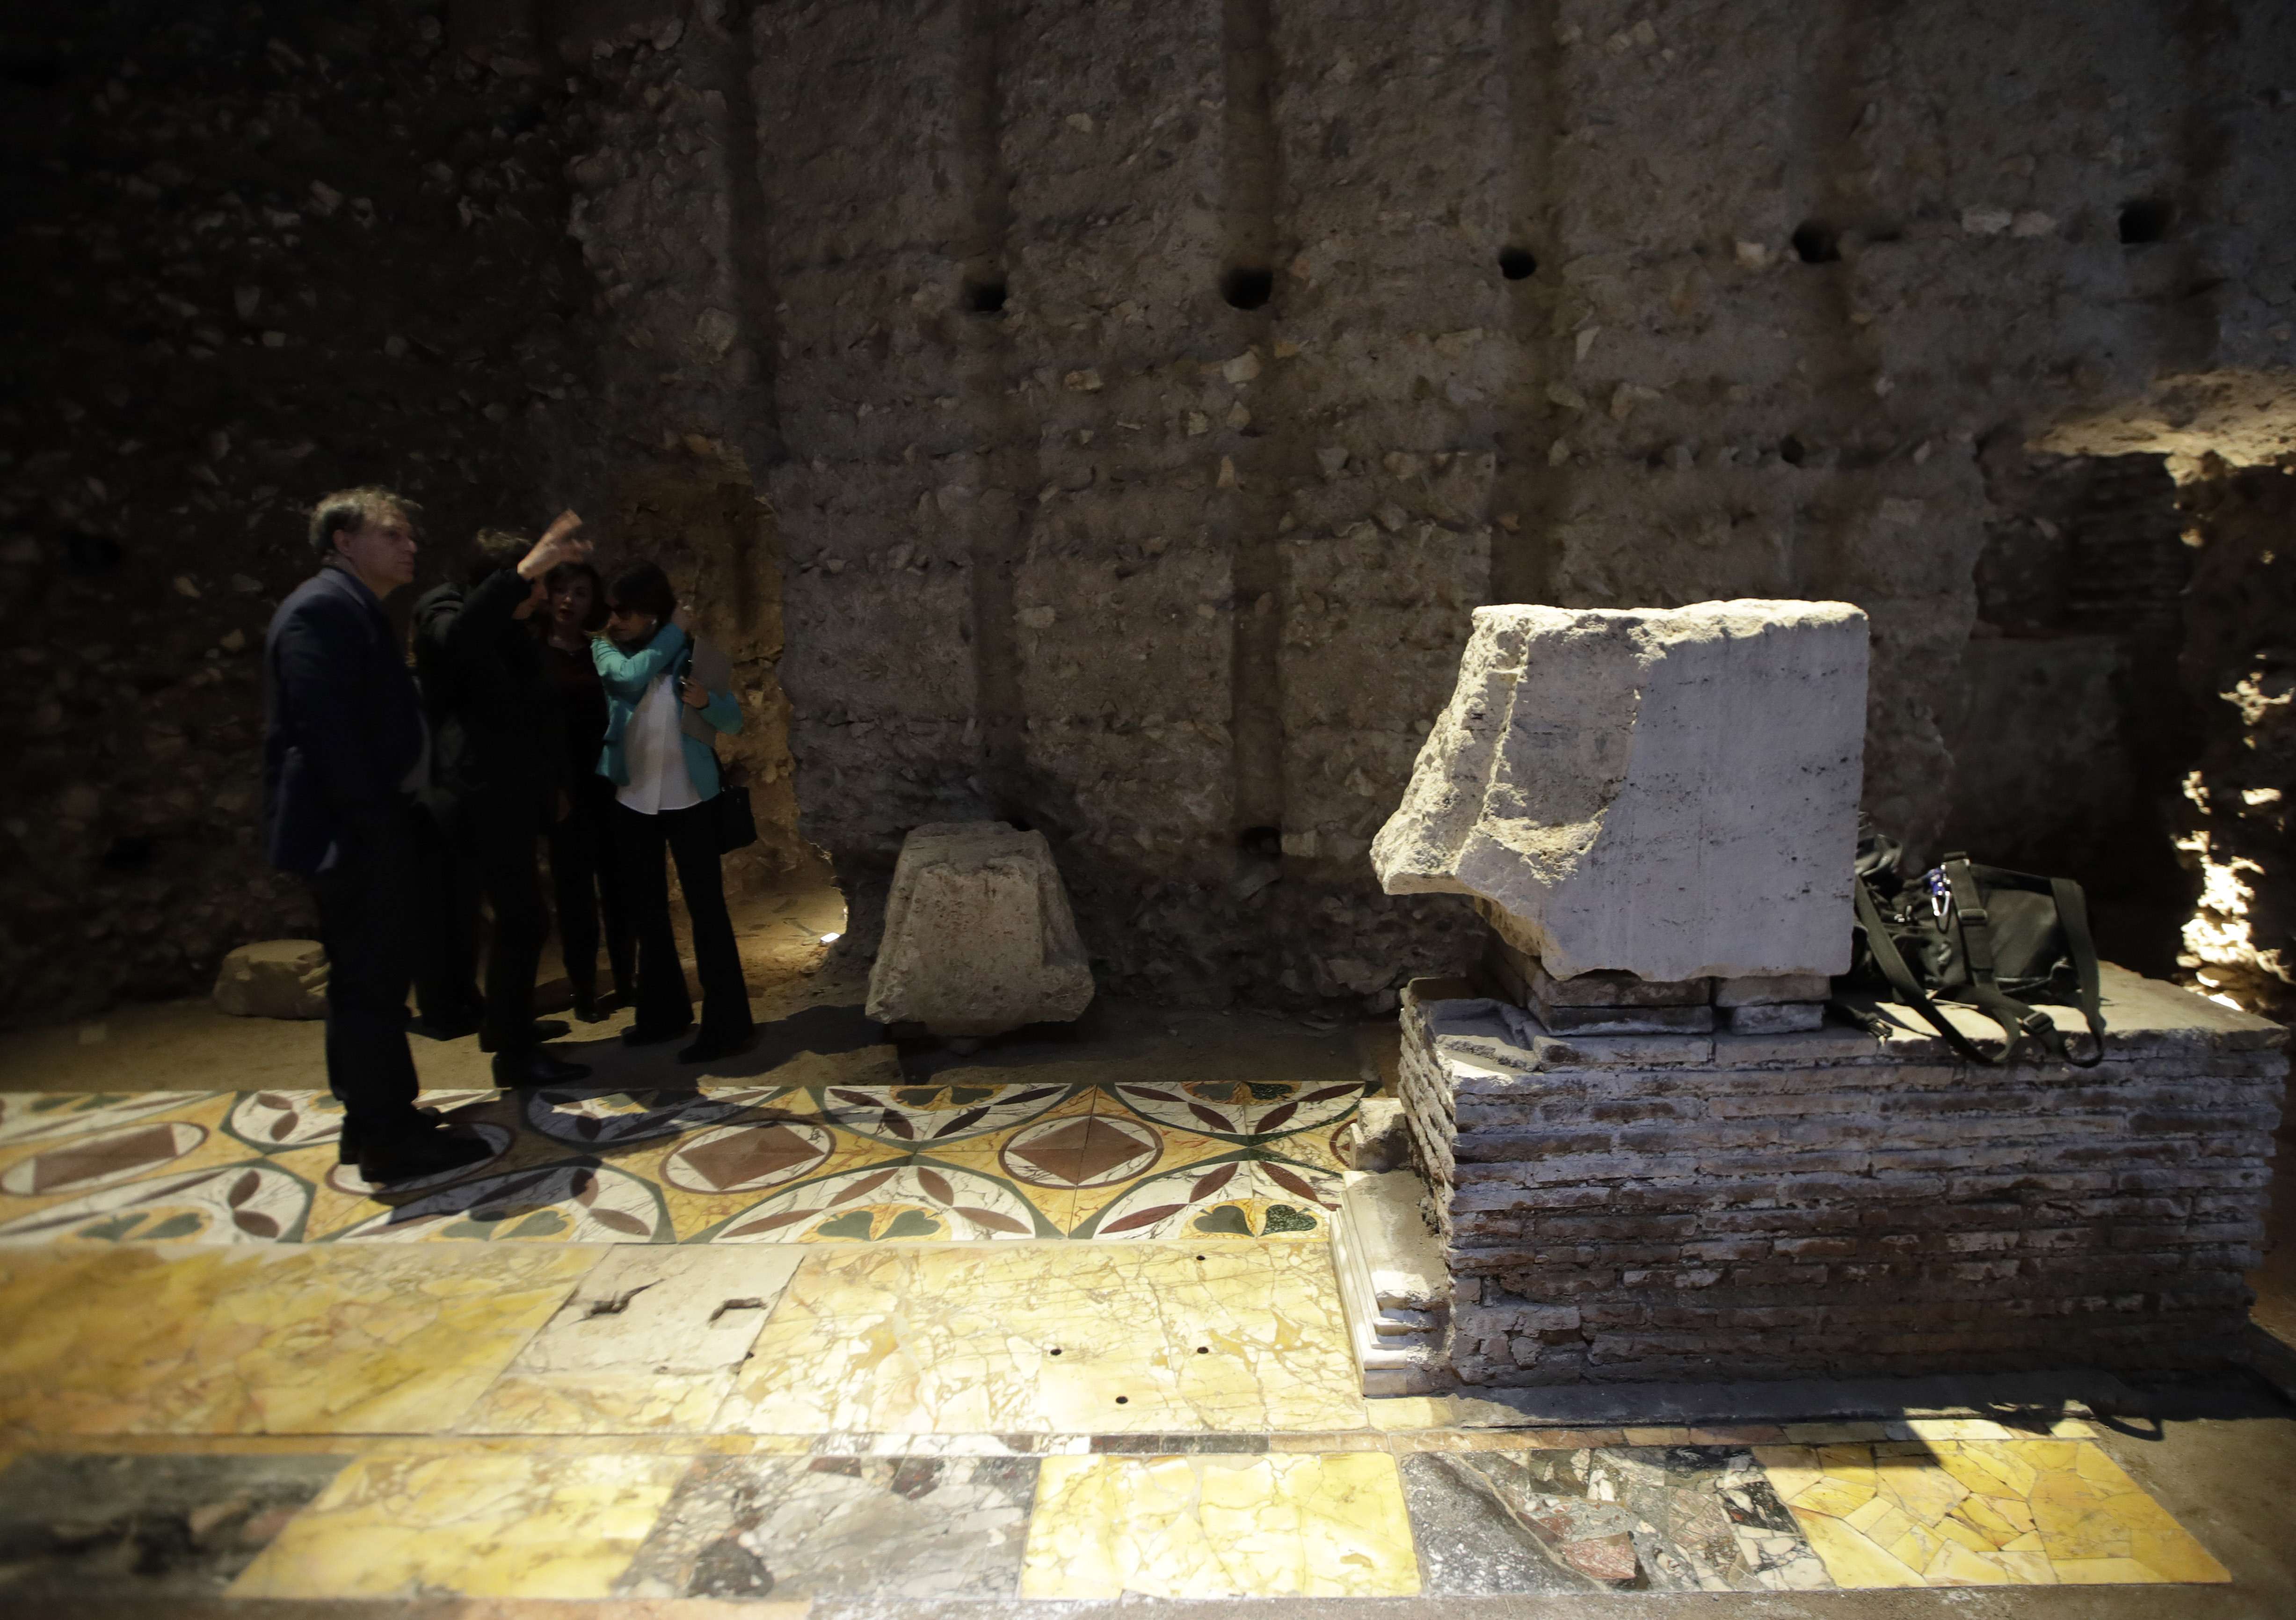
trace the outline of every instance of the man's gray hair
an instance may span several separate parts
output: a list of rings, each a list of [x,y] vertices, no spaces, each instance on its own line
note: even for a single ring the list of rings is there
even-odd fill
[[[308,535],[313,548],[323,557],[333,555],[337,534],[360,530],[370,522],[397,513],[412,520],[420,508],[406,498],[378,486],[365,486],[333,492],[322,498],[312,509]]]

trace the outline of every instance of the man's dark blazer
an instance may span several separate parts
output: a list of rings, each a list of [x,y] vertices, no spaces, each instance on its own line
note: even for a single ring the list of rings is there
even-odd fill
[[[434,736],[434,783],[447,802],[479,800],[515,814],[553,815],[554,790],[564,783],[566,769],[559,704],[533,627],[512,615],[530,593],[530,583],[505,567],[474,587],[439,585],[419,601],[414,614],[414,662]]]
[[[390,625],[373,594],[346,569],[330,564],[287,596],[273,617],[265,643],[266,720],[263,811],[266,852],[275,868],[309,875],[333,866],[345,832],[390,815],[400,803],[404,781],[422,756],[423,728],[418,695]]]

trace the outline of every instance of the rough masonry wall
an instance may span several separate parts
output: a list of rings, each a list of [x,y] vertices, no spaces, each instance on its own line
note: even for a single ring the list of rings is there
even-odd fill
[[[2237,1358],[2252,1296],[2242,1275],[2259,1262],[2287,1062],[2279,1030],[2115,970],[2105,987],[2112,1027],[2099,1066],[2021,1064],[1976,1070],[1926,1033],[1874,1038],[1846,1028],[1784,1036],[1553,1037],[1508,1029],[1492,1001],[1406,999],[1399,1087],[1452,1280],[1450,1366],[1466,1384],[1529,1385],[1923,1373],[2070,1367],[2204,1368]]]
[[[1929,846],[1951,813],[1979,557],[2004,517],[1982,454],[2145,395],[2158,375],[2284,366],[2286,189],[2248,184],[2285,144],[2290,22],[2267,7],[1898,5],[1211,4],[885,4],[762,7],[752,25],[766,234],[778,332],[771,392],[787,453],[771,489],[788,555],[793,741],[805,824],[867,898],[906,826],[947,816],[1007,815],[1053,837],[1104,973],[1163,994],[1390,997],[1405,973],[1463,961],[1472,933],[1455,907],[1372,894],[1361,859],[1448,687],[1469,606],[1488,599],[1662,605],[1737,594],[1846,598],[1874,619],[1866,804],[1884,824]],[[2116,727],[2110,682],[2068,672],[2081,726]]]
[[[304,535],[308,501],[350,482],[389,482],[423,503],[425,583],[444,576],[477,526],[546,522],[542,448],[589,408],[587,348],[571,331],[586,304],[586,278],[566,240],[560,178],[583,98],[530,70],[500,72],[448,51],[439,18],[417,12],[244,20],[230,8],[171,7],[155,22],[131,8],[23,6],[6,18],[0,114],[12,228],[0,302],[13,337],[0,358],[0,596],[16,681],[0,726],[9,770],[0,797],[0,1016],[51,1018],[90,1012],[114,998],[203,991],[229,948],[314,929],[304,885],[267,870],[258,845],[261,639],[273,607],[314,565]]]
[[[2296,13],[2257,0],[1906,4],[1443,0],[375,0],[357,10],[281,0],[263,16],[128,4],[16,12],[1,110],[31,225],[8,296],[22,325],[2,568],[35,687],[9,721],[40,748],[6,817],[23,893],[7,947],[25,1007],[195,987],[221,948],[299,925],[295,894],[249,864],[254,687],[223,636],[252,631],[300,566],[290,508],[334,481],[386,476],[426,499],[439,539],[570,499],[611,544],[664,551],[735,654],[759,717],[788,712],[792,786],[769,718],[743,745],[775,817],[835,856],[857,901],[856,949],[903,831],[923,821],[1009,816],[1047,833],[1107,983],[1160,995],[1390,1005],[1405,974],[1465,965],[1479,934],[1460,904],[1377,895],[1362,857],[1447,692],[1473,604],[1660,605],[1744,594],[1850,599],[1875,622],[1866,806],[1921,846],[1973,794],[1958,777],[1980,556],[2025,498],[1988,469],[1993,447],[2260,466],[2296,450],[2289,391]],[[2112,681],[2069,650],[2044,670],[2095,736]]]

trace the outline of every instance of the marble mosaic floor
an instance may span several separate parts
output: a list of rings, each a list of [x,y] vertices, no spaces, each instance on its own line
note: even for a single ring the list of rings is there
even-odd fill
[[[1324,1237],[1343,1172],[1332,1147],[1362,1089],[1327,1081],[908,1082],[887,1055],[814,1071],[804,1055],[751,1081],[662,1090],[429,1093],[488,1139],[494,1157],[460,1175],[380,1196],[333,1164],[339,1111],[308,1090],[0,1096],[0,1609],[73,1598],[572,1599],[888,1601],[1439,1596],[2224,1582],[2211,1555],[2122,1472],[2080,1420],[1586,1430],[1527,1427],[1464,1398],[1365,1399]]]
[[[2020,1428],[1970,1419],[1772,1427],[1577,1430],[1446,1427],[1444,1401],[1367,1401],[1357,1392],[1325,1245],[1228,1237],[1190,1241],[642,1246],[445,1241],[416,1246],[64,1241],[0,1253],[0,1603],[62,1593],[256,1597],[1090,1599],[1800,1591],[1873,1587],[2223,1582],[2223,1568],[2118,1467],[2079,1419]]]
[[[433,1180],[376,1190],[335,1160],[341,1109],[324,1090],[0,1095],[0,1242],[70,1238],[283,1242],[463,1239],[580,1242],[734,1243],[1070,1238],[1322,1238],[1337,1183],[1332,1135],[1356,1110],[1360,1085],[1274,1081],[1008,1085],[873,1083],[803,1079],[802,1060],[777,1069],[774,1084],[703,1082],[690,1090],[425,1092],[425,1100],[470,1126],[494,1151],[486,1163]]]

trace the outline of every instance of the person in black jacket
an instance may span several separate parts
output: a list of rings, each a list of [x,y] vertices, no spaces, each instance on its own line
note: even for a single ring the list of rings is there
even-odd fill
[[[340,1155],[375,1184],[434,1175],[484,1160],[488,1148],[476,1138],[444,1128],[416,1107],[419,1084],[406,1041],[406,1001],[417,942],[412,900],[420,877],[413,795],[426,777],[430,744],[417,695],[381,599],[413,580],[416,547],[407,502],[386,490],[365,487],[328,495],[316,506],[308,533],[324,565],[281,604],[266,633],[263,818],[266,854],[277,868],[309,876],[319,905],[321,937],[330,962],[324,1051],[330,1088],[346,1109]]]
[[[414,630],[415,664],[436,738],[435,802],[444,817],[448,841],[491,906],[494,925],[488,956],[480,1046],[493,1054],[494,1078],[504,1086],[568,1083],[589,1073],[544,1050],[540,1040],[566,1032],[562,1023],[537,1026],[532,1003],[546,918],[541,895],[537,847],[545,830],[564,810],[568,786],[557,700],[527,619],[546,601],[545,578],[554,566],[587,556],[589,547],[573,538],[581,520],[564,512],[531,547],[521,537],[492,530],[480,534],[466,585],[438,586],[417,603]]]

